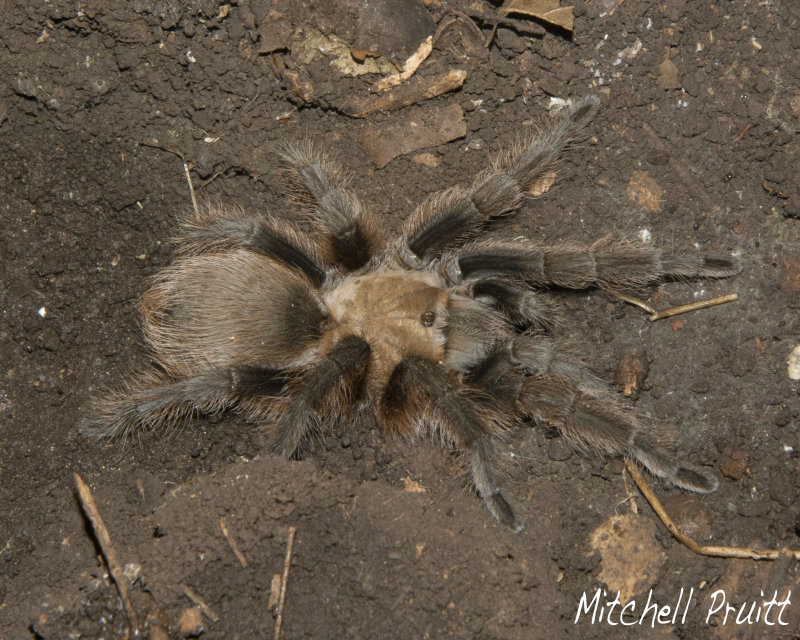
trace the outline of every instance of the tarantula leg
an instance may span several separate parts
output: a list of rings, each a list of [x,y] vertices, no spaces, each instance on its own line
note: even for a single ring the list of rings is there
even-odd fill
[[[542,331],[550,329],[554,325],[553,313],[549,306],[541,297],[527,286],[518,284],[497,278],[484,278],[469,283],[466,288],[466,294],[475,299],[492,305],[520,330],[531,329]]]
[[[451,282],[456,283],[471,279],[494,277],[514,277],[539,285],[552,285],[572,289],[580,289],[595,285],[610,287],[636,285],[656,282],[664,278],[697,277],[729,277],[741,271],[741,262],[736,256],[708,256],[701,254],[685,254],[671,253],[647,246],[636,246],[626,242],[601,241],[589,246],[567,244],[550,247],[538,247],[526,242],[485,241],[475,243],[446,260],[445,271]]]
[[[409,357],[400,362],[394,369],[382,400],[381,415],[384,422],[403,432],[427,430],[459,448],[466,451],[469,457],[474,487],[496,520],[514,532],[520,531],[523,526],[498,485],[494,468],[492,441],[494,437],[486,417],[479,412],[478,408],[462,387],[451,380],[446,371],[437,364],[423,358]]]
[[[419,206],[404,224],[401,253],[411,252],[403,257],[411,263],[428,264],[448,249],[475,235],[489,219],[507,214],[518,208],[527,192],[532,189],[557,156],[576,130],[588,121],[600,103],[595,96],[586,96],[565,107],[555,124],[539,131],[537,137],[517,145],[496,159],[492,167],[479,175],[468,188],[456,187],[434,194]]]
[[[518,405],[521,410],[537,420],[557,427],[568,441],[580,448],[593,450],[602,454],[621,454],[630,456],[657,476],[685,489],[703,493],[714,491],[719,484],[715,478],[696,467],[680,461],[664,450],[658,438],[646,431],[634,414],[623,407],[603,386],[599,379],[569,354],[559,351],[551,341],[517,338],[510,348],[511,359],[530,375],[524,379],[519,390]]]
[[[351,271],[362,267],[381,250],[383,242],[381,233],[372,217],[370,217],[357,197],[348,187],[350,180],[342,167],[326,156],[314,150],[313,145],[307,141],[299,144],[286,144],[281,152],[294,193],[307,204],[312,222],[326,235],[328,257],[333,262]]]
[[[93,422],[81,429],[84,434],[94,439],[125,437],[137,432],[176,426],[196,413],[212,414],[230,408],[242,399],[255,394],[261,397],[279,395],[286,381],[281,371],[251,367],[241,367],[228,370],[219,370],[172,382],[153,376],[145,377],[125,390],[107,395],[94,401]]]
[[[213,204],[206,204],[196,214],[181,221],[181,230],[175,241],[182,254],[212,253],[235,249],[243,249],[272,258],[290,268],[300,270],[317,288],[325,281],[325,271],[315,245],[290,224],[284,221],[279,222],[268,216],[249,213],[240,208],[225,207]]]
[[[301,372],[299,376],[290,382],[277,412],[277,436],[274,443],[275,453],[288,457],[296,453],[310,429],[318,425],[320,421],[319,411],[327,402],[328,408],[327,414],[336,413],[337,391],[343,387],[345,391],[353,392],[360,382],[369,360],[370,348],[366,341],[354,335],[344,337],[335,344],[321,361]]]

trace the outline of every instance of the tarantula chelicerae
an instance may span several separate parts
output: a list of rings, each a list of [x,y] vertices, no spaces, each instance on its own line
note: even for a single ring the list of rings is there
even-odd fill
[[[162,271],[141,301],[146,336],[159,368],[99,401],[93,435],[111,437],[177,423],[197,412],[208,413],[234,408],[274,430],[274,451],[287,456],[295,455],[311,429],[368,411],[385,431],[409,437],[432,435],[467,455],[475,488],[495,519],[515,531],[522,523],[500,489],[495,469],[498,443],[512,426],[527,417],[556,426],[571,443],[602,453],[628,455],[658,476],[690,491],[711,492],[718,484],[711,474],[678,460],[662,448],[661,439],[618,403],[605,385],[550,333],[551,318],[541,292],[548,287],[620,286],[658,281],[665,277],[728,277],[740,269],[735,258],[670,253],[622,242],[544,246],[524,240],[488,240],[480,236],[488,221],[516,210],[575,132],[597,109],[598,99],[589,96],[572,103],[538,135],[503,154],[468,187],[453,187],[427,198],[406,221],[401,238],[386,242],[376,220],[349,189],[340,167],[307,144],[284,146],[282,157],[294,188],[307,205],[313,232],[310,236],[288,223],[257,213],[209,205],[182,222],[176,262]]]

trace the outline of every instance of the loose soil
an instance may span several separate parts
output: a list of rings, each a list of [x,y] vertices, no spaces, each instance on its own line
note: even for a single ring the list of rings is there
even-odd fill
[[[785,363],[800,339],[800,150],[798,146],[800,17],[791,1],[651,2],[577,1],[574,34],[523,35],[501,25],[484,56],[461,20],[444,36],[417,74],[430,75],[457,68],[468,72],[463,88],[413,108],[458,104],[466,114],[466,137],[375,169],[357,141],[365,126],[388,127],[404,117],[403,110],[353,120],[336,108],[351,94],[366,93],[367,79],[344,78],[320,60],[307,67],[317,93],[306,103],[295,95],[260,48],[269,11],[280,11],[294,27],[310,22],[330,31],[335,12],[327,2],[107,0],[33,2],[10,0],[0,15],[0,196],[3,240],[0,244],[0,429],[0,638],[124,638],[126,616],[73,490],[73,472],[88,480],[122,562],[134,576],[133,601],[151,638],[164,629],[175,638],[189,585],[218,617],[204,619],[202,638],[260,638],[272,635],[274,619],[268,605],[272,576],[282,570],[288,526],[297,527],[283,622],[283,638],[642,638],[798,637],[800,602],[786,610],[792,627],[705,622],[710,593],[722,585],[736,604],[775,588],[800,598],[799,565],[700,558],[673,540],[624,477],[620,460],[601,461],[568,451],[555,433],[528,425],[514,437],[504,483],[528,523],[518,536],[492,522],[452,455],[432,445],[404,447],[372,430],[345,426],[313,443],[302,462],[269,456],[256,428],[236,416],[199,418],[179,433],[144,435],[137,443],[92,444],[78,434],[90,397],[147,364],[134,305],[152,275],[167,263],[175,215],[191,205],[182,163],[168,148],[184,154],[199,196],[290,216],[274,151],[282,141],[308,137],[343,161],[364,201],[394,231],[426,194],[465,180],[546,112],[550,98],[597,93],[605,102],[587,140],[567,152],[552,189],[498,228],[552,243],[566,238],[587,244],[610,233],[671,248],[742,252],[744,272],[731,280],[666,283],[656,290],[659,309],[735,291],[738,302],[652,323],[637,309],[600,290],[553,294],[564,315],[560,333],[572,340],[610,383],[623,354],[646,351],[651,367],[636,409],[666,429],[675,427],[681,455],[720,474],[721,487],[708,497],[655,486],[704,542],[800,548],[800,398]],[[634,503],[666,558],[655,577],[640,583],[636,599],[674,603],[682,586],[695,597],[685,621],[624,628],[576,617],[581,594],[594,595],[605,562],[590,546],[590,533],[616,513],[630,513]],[[432,22],[449,10],[472,11],[468,1],[433,0],[426,9]],[[222,517],[246,562],[244,568],[219,528]]]

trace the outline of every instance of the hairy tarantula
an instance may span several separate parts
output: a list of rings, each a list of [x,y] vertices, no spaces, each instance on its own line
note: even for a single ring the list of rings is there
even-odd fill
[[[282,157],[293,187],[307,206],[313,234],[266,215],[209,204],[182,221],[175,262],[163,270],[140,302],[146,335],[158,368],[139,376],[123,390],[99,399],[90,433],[96,437],[112,437],[179,423],[194,415],[234,408],[274,431],[274,451],[289,457],[297,452],[312,429],[368,411],[385,431],[408,437],[432,435],[466,455],[475,489],[495,518],[513,531],[523,524],[501,490],[495,469],[499,443],[511,427],[527,417],[557,427],[571,444],[603,454],[626,454],[657,476],[696,492],[713,492],[718,484],[712,474],[679,460],[664,449],[663,437],[646,428],[571,351],[551,335],[551,316],[541,291],[549,287],[580,289],[595,285],[611,287],[655,282],[665,277],[727,277],[740,270],[736,258],[670,253],[649,247],[602,240],[588,246],[568,243],[545,247],[525,240],[501,241],[479,237],[489,221],[515,211],[575,133],[597,110],[599,99],[589,96],[570,103],[552,123],[502,155],[467,187],[452,187],[427,198],[406,221],[400,238],[386,242],[377,222],[349,188],[341,167],[305,143],[283,147]]]

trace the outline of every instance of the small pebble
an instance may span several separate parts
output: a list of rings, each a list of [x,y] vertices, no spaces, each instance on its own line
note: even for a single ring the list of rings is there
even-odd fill
[[[202,615],[199,607],[195,606],[187,608],[183,611],[180,617],[180,635],[184,638],[195,638],[200,636],[204,630],[202,619]]]
[[[797,345],[789,356],[788,365],[788,375],[791,380],[800,380],[800,345]]]

